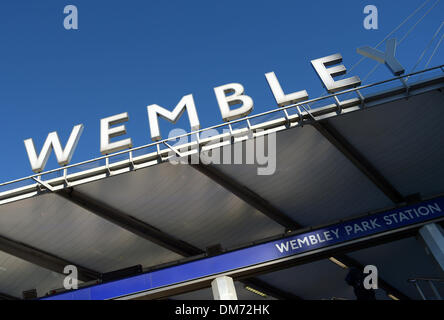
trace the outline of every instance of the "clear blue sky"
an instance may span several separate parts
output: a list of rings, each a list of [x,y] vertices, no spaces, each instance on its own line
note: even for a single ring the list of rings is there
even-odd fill
[[[43,1],[5,0],[0,3],[0,118],[1,182],[32,174],[23,141],[32,137],[39,151],[49,132],[57,130],[64,144],[74,125],[84,123],[85,129],[71,164],[99,156],[99,119],[127,111],[131,120],[125,125],[136,147],[150,142],[146,106],[154,103],[172,109],[184,94],[193,93],[202,128],[222,122],[212,87],[239,81],[255,102],[254,113],[270,110],[275,104],[264,77],[265,72],[275,71],[285,91],[307,90],[312,99],[323,93],[321,84],[310,64],[310,60],[339,52],[343,54],[345,66],[350,67],[360,59],[355,48],[366,44],[374,46],[425,0],[383,1],[319,1],[279,1],[157,1],[47,0]],[[399,59],[409,72],[432,35],[444,19],[444,0],[420,24],[398,49]],[[63,7],[69,4],[75,4],[79,11],[79,29],[67,31],[63,27]],[[366,30],[363,26],[363,7],[368,4],[375,4],[379,11],[379,30]],[[399,39],[435,1],[433,0],[394,36]],[[375,63],[368,61],[352,72],[363,78]],[[444,48],[443,44],[429,66],[444,64]],[[383,67],[368,81],[392,77],[387,69]],[[45,169],[58,168],[53,154]],[[166,136],[169,127],[161,121],[161,132]],[[177,125],[189,130],[186,119]]]

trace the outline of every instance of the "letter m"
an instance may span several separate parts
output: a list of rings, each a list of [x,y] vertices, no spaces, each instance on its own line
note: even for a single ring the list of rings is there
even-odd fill
[[[32,170],[37,173],[43,171],[53,148],[58,162],[60,166],[63,166],[69,164],[79,140],[81,134],[83,130],[83,124],[78,125],[74,126],[65,148],[63,150],[57,132],[52,132],[48,134],[47,138],[44,143],[43,147],[39,155],[37,155],[33,141],[31,138],[24,141],[25,146],[31,166]]]
[[[172,112],[163,108],[160,106],[155,104],[147,106],[148,115],[152,140],[156,141],[161,139],[161,137],[158,120],[158,116],[159,116],[175,124],[181,116],[186,109],[187,111],[192,132],[200,128],[200,124],[192,95],[190,94],[183,97],[176,106]]]

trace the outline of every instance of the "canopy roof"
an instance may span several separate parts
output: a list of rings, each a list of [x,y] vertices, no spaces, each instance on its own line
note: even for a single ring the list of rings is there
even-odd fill
[[[359,94],[365,98],[344,99],[342,93],[337,96],[342,102],[339,106],[332,96],[312,101],[310,110],[306,104],[287,108],[287,119],[281,107],[275,112],[232,123],[232,138],[219,144],[209,144],[222,136],[199,141],[201,149],[226,152],[242,144],[244,153],[246,140],[266,134],[276,133],[276,173],[269,175],[257,175],[258,164],[172,164],[167,160],[175,151],[180,155],[192,154],[188,147],[197,143],[171,148],[164,142],[71,166],[64,171],[55,170],[0,186],[4,191],[0,193],[0,291],[4,297],[21,297],[22,291],[35,287],[40,297],[63,284],[63,267],[68,264],[79,266],[81,281],[95,281],[99,274],[139,264],[147,268],[203,253],[207,247],[218,244],[227,249],[245,245],[292,230],[317,226],[406,203],[412,199],[422,199],[437,196],[444,192],[444,125],[444,73],[439,69],[426,73],[426,80],[412,79],[407,88],[394,81],[359,89]],[[373,264],[378,266],[381,278],[390,286],[409,298],[420,298],[414,287],[406,279],[414,277],[439,277],[439,272],[418,242],[412,236],[349,253],[349,258],[359,265]],[[271,287],[269,298],[296,297],[307,299],[353,298],[353,291],[344,281],[347,270],[328,260],[320,260],[259,276],[254,279]],[[211,289],[181,294],[172,298],[211,298]],[[240,298],[262,298],[244,289],[246,284],[236,281]],[[381,291],[378,297],[387,298]]]

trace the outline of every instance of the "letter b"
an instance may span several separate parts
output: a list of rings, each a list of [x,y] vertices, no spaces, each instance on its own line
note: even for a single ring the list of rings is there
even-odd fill
[[[253,102],[252,98],[244,94],[244,89],[242,85],[238,83],[231,83],[225,85],[214,88],[214,91],[218,102],[222,117],[224,121],[229,121],[237,119],[248,115],[252,111],[253,107]],[[232,110],[230,107],[237,104],[241,104],[241,106],[236,109]]]

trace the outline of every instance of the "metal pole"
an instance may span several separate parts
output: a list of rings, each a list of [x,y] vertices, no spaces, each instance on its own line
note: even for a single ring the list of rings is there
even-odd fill
[[[440,268],[443,273],[444,271],[444,237],[442,232],[440,226],[435,223],[431,223],[422,227],[419,231],[419,235],[428,250],[431,256]]]
[[[441,296],[440,295],[435,286],[431,280],[428,281],[430,286],[432,289],[432,290],[437,298],[437,300],[442,300]]]
[[[214,298],[214,300],[238,300],[235,287],[234,285],[233,278],[227,276],[223,276],[215,279],[211,282],[212,290]]]
[[[423,300],[427,300],[425,297],[423,292],[417,282],[415,281],[414,283]]]

